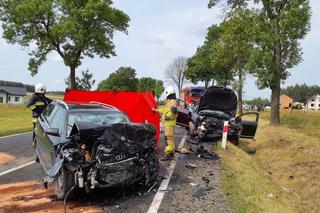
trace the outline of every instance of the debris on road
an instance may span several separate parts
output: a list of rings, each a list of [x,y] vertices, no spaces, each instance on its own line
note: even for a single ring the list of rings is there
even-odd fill
[[[185,167],[191,170],[192,170],[198,167],[196,164],[188,163]]]
[[[210,180],[206,177],[202,177],[202,180],[207,184],[209,184]]]
[[[199,198],[203,198],[203,196],[204,196],[208,193],[206,192],[212,190],[212,188],[207,186],[204,187],[201,187],[196,190],[192,195],[194,197]]]
[[[190,152],[187,148],[183,147],[184,148],[179,148],[175,150],[177,152],[181,154],[189,154]]]
[[[193,182],[191,182],[190,185],[192,186],[196,186],[197,184]]]

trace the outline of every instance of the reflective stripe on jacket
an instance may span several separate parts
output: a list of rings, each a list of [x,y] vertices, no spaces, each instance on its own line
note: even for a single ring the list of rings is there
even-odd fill
[[[177,101],[173,99],[170,100],[166,100],[165,105],[156,110],[158,111],[157,112],[161,114],[161,121],[163,126],[175,126],[176,124],[177,113],[173,112],[172,110],[173,108],[177,108]]]
[[[52,102],[52,100],[46,97],[36,93],[34,93],[28,102],[27,107],[31,109],[32,111],[32,117],[35,118],[36,118],[41,114],[48,104]]]

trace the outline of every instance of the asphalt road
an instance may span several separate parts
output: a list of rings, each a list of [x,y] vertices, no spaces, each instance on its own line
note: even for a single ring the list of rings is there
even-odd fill
[[[45,190],[42,184],[44,175],[44,171],[39,163],[32,163],[32,164],[0,176],[0,192],[2,199],[0,199],[0,213],[5,212],[63,212],[63,201],[56,201],[52,186]],[[167,171],[172,162],[161,162],[160,177],[159,185],[146,194],[146,189],[141,189],[137,187],[123,190],[118,188],[98,192],[94,195],[90,197],[84,197],[80,199],[69,202],[67,208],[68,212],[143,212],[147,212],[154,199],[162,179],[166,179]],[[24,134],[10,137],[0,138],[0,156],[3,154],[11,156],[11,160],[2,163],[0,159],[0,174],[8,170],[27,163],[33,161],[33,150],[31,144],[32,133]],[[189,157],[187,156],[179,156],[176,167],[181,171],[175,171],[173,177],[174,181],[170,180],[168,191],[165,195],[158,211],[161,212],[174,212],[179,209],[173,209],[169,210],[172,200],[172,196],[176,196],[176,201],[180,199],[184,200],[183,196],[188,196],[190,199],[190,194],[186,195],[183,188],[176,187],[177,184],[185,183],[186,177],[181,172],[185,166]],[[178,146],[185,132],[181,129],[176,130],[176,142]],[[160,146],[160,150],[164,148],[163,137],[161,135]],[[203,209],[199,206],[196,212],[204,212],[211,209]],[[179,188],[178,193],[171,190],[175,188]],[[186,189],[190,190],[189,182],[188,184]],[[184,212],[188,212],[188,209],[184,209]],[[225,211],[214,211],[217,212],[227,212]],[[204,172],[200,170],[196,172]],[[181,176],[181,180],[177,177]]]

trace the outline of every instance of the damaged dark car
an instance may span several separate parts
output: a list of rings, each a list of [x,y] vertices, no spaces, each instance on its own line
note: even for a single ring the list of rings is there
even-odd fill
[[[39,118],[35,131],[36,135],[34,147],[36,160],[40,162],[46,173],[45,184],[53,183],[56,195],[58,199],[64,199],[67,194],[71,196],[74,189],[83,189],[88,193],[98,188],[106,188],[121,185],[130,185],[138,182],[148,186],[154,184],[157,179],[159,168],[158,159],[155,150],[156,141],[155,137],[156,131],[153,125],[132,123],[128,117],[121,111],[111,106],[100,104],[90,104],[68,103],[60,101],[53,101],[45,110]]]
[[[238,145],[240,137],[245,138],[253,139],[255,135],[258,125],[259,113],[255,112],[248,112],[236,117],[237,104],[238,103],[236,94],[230,89],[223,87],[213,86],[206,89],[201,96],[199,102],[195,102],[192,106],[189,106],[185,109],[179,109],[178,112],[177,124],[187,128],[193,141],[197,142],[214,141],[222,138],[224,121],[229,121],[229,126],[227,136],[228,140],[232,142],[233,144]],[[254,119],[247,120],[243,120],[243,116],[254,117]]]

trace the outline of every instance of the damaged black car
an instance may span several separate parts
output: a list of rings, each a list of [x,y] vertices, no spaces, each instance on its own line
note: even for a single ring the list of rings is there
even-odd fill
[[[236,94],[230,89],[223,87],[213,86],[206,89],[201,96],[199,102],[195,102],[187,107],[186,109],[179,109],[178,111],[177,124],[187,128],[193,141],[197,142],[212,141],[218,140],[222,138],[224,121],[229,121],[229,126],[227,136],[228,140],[232,142],[233,144],[238,145],[240,137],[245,138],[253,139],[257,129],[259,116],[259,112],[247,112],[242,115],[236,116],[237,105],[238,103]],[[253,119],[247,120],[243,119],[244,116],[253,117]]]
[[[106,188],[121,185],[129,185],[140,182],[147,186],[154,184],[157,180],[159,165],[157,156],[155,150],[156,141],[155,137],[156,131],[153,125],[132,123],[128,117],[121,111],[109,105],[97,104],[90,104],[68,103],[60,101],[53,101],[45,110],[39,118],[35,131],[36,135],[34,146],[36,160],[40,162],[46,173],[45,184],[53,183],[56,195],[58,199],[63,199],[67,194],[71,196],[75,189],[79,188],[84,190],[88,193],[98,188]]]

